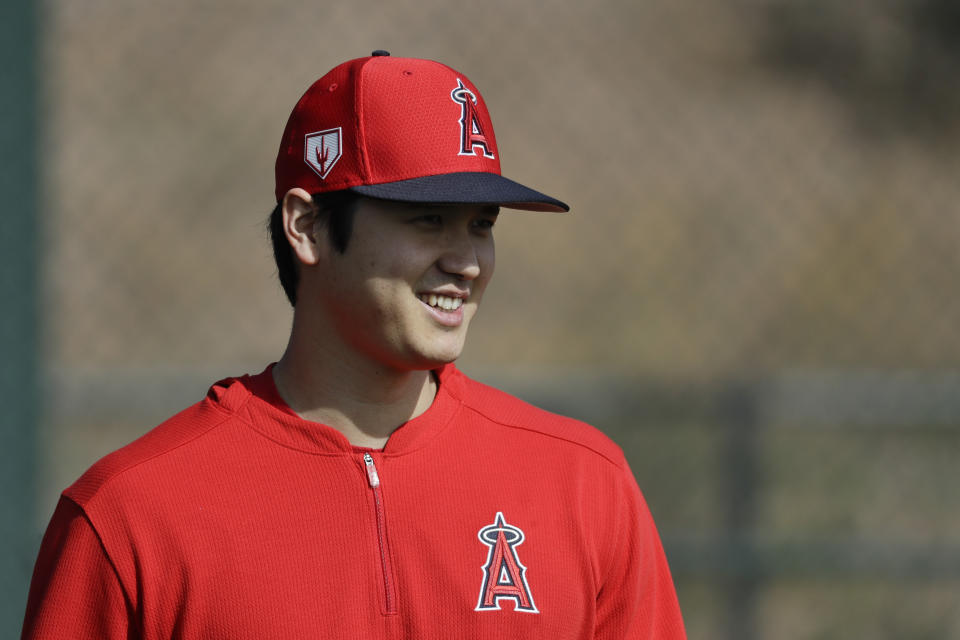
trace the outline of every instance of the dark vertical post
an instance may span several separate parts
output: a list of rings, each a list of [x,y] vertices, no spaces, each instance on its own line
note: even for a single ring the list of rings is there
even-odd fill
[[[0,150],[3,159],[0,168],[0,320],[0,524],[0,637],[18,637],[23,616],[29,579],[37,547],[34,480],[36,461],[38,380],[37,209],[38,187],[36,158],[38,132],[37,29],[36,3],[32,0],[4,0],[0,5]]]
[[[758,420],[755,392],[747,385],[737,385],[721,394],[720,416],[725,428],[724,451],[725,486],[724,497],[726,501],[725,546],[728,557],[725,564],[727,568],[727,620],[725,637],[729,640],[755,640],[758,636],[756,625],[756,598],[762,573],[754,546],[753,533],[756,520],[757,492],[759,480],[758,457]]]

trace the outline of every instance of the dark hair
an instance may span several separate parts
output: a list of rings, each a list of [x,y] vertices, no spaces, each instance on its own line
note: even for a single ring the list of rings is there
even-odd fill
[[[324,222],[331,245],[341,254],[345,251],[351,237],[356,206],[361,196],[348,190],[342,190],[311,195],[320,220]],[[299,266],[283,230],[282,201],[271,212],[268,223],[271,240],[280,283],[291,305],[296,306],[296,291],[299,280]]]

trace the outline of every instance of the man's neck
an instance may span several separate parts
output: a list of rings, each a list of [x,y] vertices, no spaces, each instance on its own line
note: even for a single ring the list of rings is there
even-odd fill
[[[430,371],[398,371],[366,363],[348,364],[339,358],[310,353],[291,343],[273,370],[273,378],[280,395],[291,408],[304,419],[325,424],[339,430],[353,445],[378,449],[383,447],[394,430],[407,421],[424,413],[432,403],[437,391],[437,382]]]

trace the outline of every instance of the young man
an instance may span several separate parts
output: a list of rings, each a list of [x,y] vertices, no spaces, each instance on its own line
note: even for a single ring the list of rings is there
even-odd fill
[[[656,529],[620,449],[593,427],[550,414],[465,377],[453,366],[494,268],[493,226],[500,207],[566,212],[564,203],[501,177],[497,145],[485,104],[466,76],[436,62],[391,57],[380,51],[335,68],[309,88],[290,115],[276,163],[276,199],[271,228],[281,281],[295,309],[291,337],[282,359],[259,374],[218,381],[203,400],[96,464],[64,493],[48,528],[35,569],[23,633],[24,638],[250,638],[684,638],[679,608]]]

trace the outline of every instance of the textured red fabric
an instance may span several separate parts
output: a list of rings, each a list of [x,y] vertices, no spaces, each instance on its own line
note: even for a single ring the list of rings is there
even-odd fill
[[[499,391],[467,379],[451,365],[439,371],[440,388],[431,409],[397,429],[383,450],[358,449],[332,428],[300,419],[281,402],[268,371],[215,384],[206,398],[95,465],[64,493],[42,543],[29,598],[23,638],[263,639],[358,638],[644,638],[666,640],[685,637],[674,588],[654,524],[620,449],[595,429],[577,421],[544,412]],[[527,583],[532,611],[519,610],[520,599],[498,598],[495,608],[479,609],[486,574],[506,593],[518,579]],[[509,561],[484,573],[488,559],[512,553]],[[491,553],[497,534],[515,543]]]

